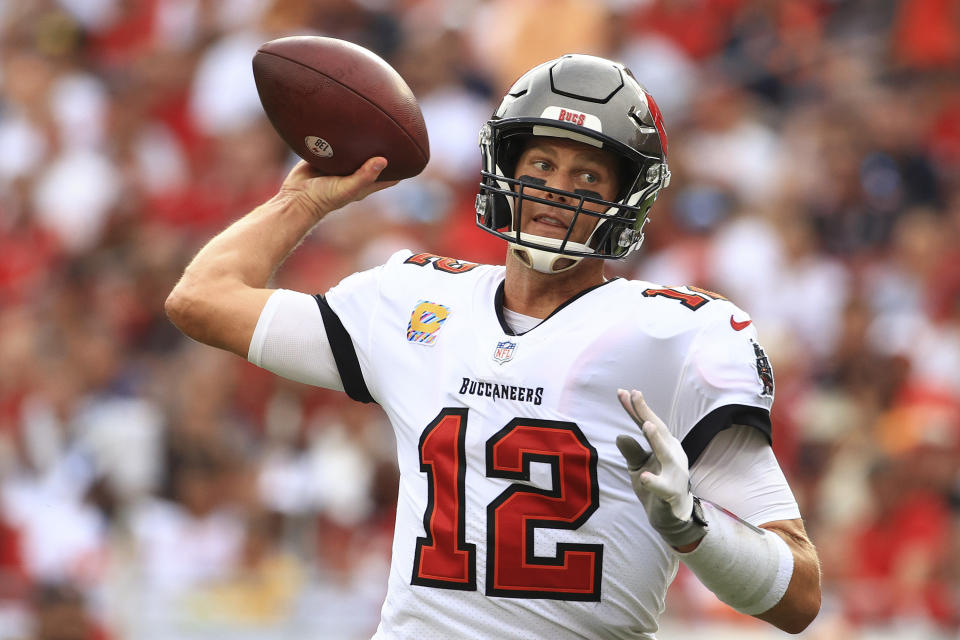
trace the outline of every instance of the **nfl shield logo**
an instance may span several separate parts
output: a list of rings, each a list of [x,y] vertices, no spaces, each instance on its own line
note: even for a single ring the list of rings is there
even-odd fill
[[[517,343],[508,340],[498,342],[493,355],[495,361],[501,364],[511,360],[513,358]]]

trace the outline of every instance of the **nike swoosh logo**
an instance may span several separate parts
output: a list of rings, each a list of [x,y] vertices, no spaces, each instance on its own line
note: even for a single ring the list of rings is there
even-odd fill
[[[733,315],[731,315],[730,320],[730,324],[732,328],[736,331],[740,331],[744,329],[752,323],[752,320],[750,319],[743,321],[736,321]]]

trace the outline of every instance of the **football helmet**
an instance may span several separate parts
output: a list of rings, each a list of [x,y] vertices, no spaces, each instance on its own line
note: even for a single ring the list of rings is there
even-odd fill
[[[482,159],[481,182],[476,201],[477,225],[508,242],[512,250],[529,267],[545,273],[566,271],[585,257],[609,259],[625,257],[641,245],[647,215],[660,190],[669,184],[670,174],[667,163],[667,139],[661,114],[653,98],[623,65],[600,57],[578,54],[568,54],[530,69],[510,88],[492,117],[482,126],[479,137]],[[603,149],[615,155],[619,168],[619,191],[614,202],[600,199],[588,193],[563,191],[514,175],[517,162],[530,135],[567,138]],[[524,201],[542,202],[574,213],[564,238],[551,238],[521,232]],[[588,239],[582,243],[570,241],[570,235],[580,215],[592,216],[598,220]],[[568,204],[540,197],[547,193],[566,197]]]

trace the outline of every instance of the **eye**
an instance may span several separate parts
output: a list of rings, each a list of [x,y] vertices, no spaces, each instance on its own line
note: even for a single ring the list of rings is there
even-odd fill
[[[589,184],[595,184],[600,181],[598,175],[592,172],[582,172],[579,177],[582,182]]]
[[[551,165],[547,161],[543,160],[535,160],[531,163],[534,168],[545,172],[549,170]]]

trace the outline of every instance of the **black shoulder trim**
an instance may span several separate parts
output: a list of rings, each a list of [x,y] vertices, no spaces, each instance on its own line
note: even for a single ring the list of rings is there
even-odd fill
[[[352,339],[339,318],[329,305],[324,296],[318,294],[314,296],[320,310],[328,340],[331,346],[336,365],[347,395],[352,399],[359,402],[370,403],[375,401],[370,394],[363,377],[355,347]]]
[[[700,420],[683,439],[682,446],[688,458],[688,463],[691,467],[705,449],[714,436],[735,424],[752,426],[765,435],[768,441],[772,442],[772,429],[769,411],[763,408],[747,405],[733,404],[720,407],[712,411]]]

